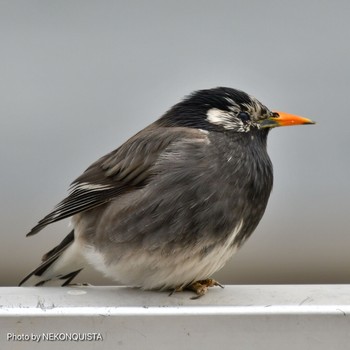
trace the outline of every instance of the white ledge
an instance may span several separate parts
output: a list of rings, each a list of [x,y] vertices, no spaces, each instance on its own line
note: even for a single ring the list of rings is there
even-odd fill
[[[120,347],[124,349],[188,349],[200,347],[202,350],[216,348],[255,349],[347,349],[350,343],[350,285],[257,285],[241,286],[226,286],[224,290],[217,287],[209,289],[208,295],[196,300],[189,299],[194,295],[189,292],[176,293],[171,296],[165,292],[153,292],[123,287],[68,287],[62,288],[46,287],[10,287],[0,288],[0,348],[46,349],[48,341],[51,349],[73,346],[78,349],[102,348],[109,349]],[[97,340],[95,333],[100,336]]]

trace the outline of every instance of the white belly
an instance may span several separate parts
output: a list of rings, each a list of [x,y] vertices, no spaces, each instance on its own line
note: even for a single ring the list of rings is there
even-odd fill
[[[175,288],[186,285],[195,281],[210,278],[212,274],[224,266],[227,261],[237,250],[237,246],[232,245],[235,238],[242,228],[242,220],[228,238],[225,243],[214,247],[210,252],[206,254],[200,253],[200,249],[192,249],[185,252],[178,253],[165,256],[158,252],[151,253],[144,250],[132,251],[128,251],[127,246],[125,254],[114,263],[106,263],[105,252],[99,251],[93,247],[84,246],[83,254],[90,264],[98,270],[102,272],[108,277],[125,285],[136,286],[145,289],[162,289]]]

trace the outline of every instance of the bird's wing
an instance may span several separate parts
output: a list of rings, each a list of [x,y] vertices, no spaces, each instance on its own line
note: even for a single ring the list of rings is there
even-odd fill
[[[199,130],[189,128],[177,127],[156,127],[152,124],[131,138],[120,147],[100,159],[94,163],[80,176],[72,183],[70,194],[55,207],[53,211],[43,218],[26,236],[34,235],[47,225],[71,216],[78,213],[97,207],[127,192],[143,187],[152,175],[152,167],[160,156],[170,144],[181,139],[206,139],[207,135]]]

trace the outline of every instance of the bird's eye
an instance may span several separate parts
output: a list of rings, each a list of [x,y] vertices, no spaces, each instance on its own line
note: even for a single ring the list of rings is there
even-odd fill
[[[240,112],[238,115],[239,118],[244,122],[246,122],[250,120],[250,118],[249,114],[248,114],[244,112]]]

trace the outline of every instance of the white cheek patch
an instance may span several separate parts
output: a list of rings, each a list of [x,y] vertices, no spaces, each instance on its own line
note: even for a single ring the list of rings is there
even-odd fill
[[[228,130],[234,130],[240,132],[246,132],[250,131],[250,124],[246,124],[241,120],[234,115],[237,114],[233,111],[229,111],[231,112],[221,110],[216,108],[212,108],[207,111],[207,120],[212,124],[214,124],[222,127]]]
[[[207,111],[207,119],[210,123],[224,127],[226,129],[234,129],[233,116],[232,112],[224,111],[216,108],[212,108]]]

